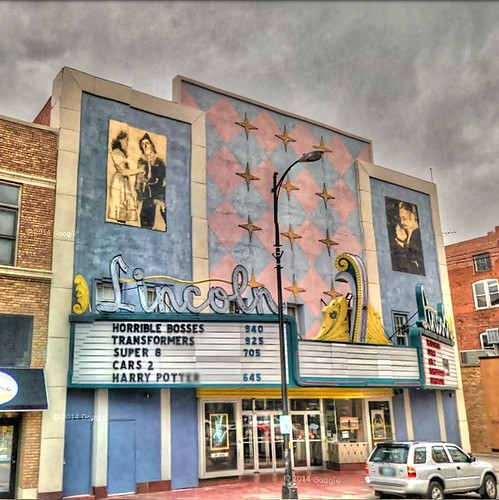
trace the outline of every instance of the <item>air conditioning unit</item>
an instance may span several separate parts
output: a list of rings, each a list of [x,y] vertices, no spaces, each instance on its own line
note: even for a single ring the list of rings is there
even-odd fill
[[[461,364],[467,366],[475,366],[479,364],[479,358],[483,351],[477,350],[473,350],[471,351],[462,351],[460,352],[461,358]]]
[[[496,328],[492,329],[488,329],[485,331],[486,335],[487,343],[492,344],[499,344],[499,328]]]

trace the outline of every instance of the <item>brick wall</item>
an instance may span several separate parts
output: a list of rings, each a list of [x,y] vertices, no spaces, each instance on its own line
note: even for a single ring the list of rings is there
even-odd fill
[[[33,121],[33,123],[48,126],[50,125],[51,109],[51,99],[50,97],[44,106]]]
[[[462,380],[463,382],[463,389],[467,418],[469,425],[469,432],[472,453],[491,453],[485,397],[483,390],[480,366],[461,367]]]
[[[0,119],[0,169],[12,171],[28,175],[33,175],[54,180],[56,177],[57,153],[58,134],[54,131],[28,125],[21,122]]]
[[[55,205],[55,184],[57,165],[58,135],[55,131],[14,120],[0,119],[0,180],[7,180],[21,185],[21,199],[19,215],[19,228],[16,261],[16,268],[51,271],[52,267],[53,229]],[[49,278],[40,278],[28,271],[25,276],[13,276],[8,269],[0,270],[0,314],[18,314],[33,316],[33,324],[30,368],[41,368],[45,367],[48,330],[48,317],[51,282]],[[18,479],[17,486],[25,489],[38,488],[38,481],[42,412],[18,412],[21,417],[20,435],[18,451]],[[33,177],[28,179],[22,176]]]
[[[32,489],[38,487],[39,461],[40,455],[40,442],[42,419],[42,412],[27,412],[23,414],[21,428],[19,445],[20,449],[18,467],[18,487],[25,489]]]
[[[459,350],[481,349],[479,335],[489,328],[499,327],[499,307],[487,309],[476,310],[473,297],[472,283],[486,279],[499,279],[499,226],[493,232],[489,232],[486,236],[446,246],[446,254],[455,324]],[[489,252],[493,269],[485,272],[476,272],[474,268],[473,256]]]

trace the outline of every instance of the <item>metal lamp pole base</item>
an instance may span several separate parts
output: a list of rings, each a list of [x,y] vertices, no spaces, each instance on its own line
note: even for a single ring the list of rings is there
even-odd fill
[[[282,499],[298,499],[298,492],[296,484],[292,481],[292,470],[291,466],[289,445],[290,443],[289,437],[285,434],[284,444],[285,448],[284,452],[285,468],[284,483],[282,486]]]

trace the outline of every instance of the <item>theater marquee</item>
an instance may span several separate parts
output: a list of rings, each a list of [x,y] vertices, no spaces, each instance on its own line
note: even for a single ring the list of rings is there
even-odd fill
[[[100,320],[73,323],[73,354],[72,367],[69,378],[69,385],[75,387],[109,387],[154,386],[161,387],[244,386],[259,385],[278,386],[280,382],[280,365],[278,327],[275,322],[265,321],[260,315],[257,321],[240,321],[221,320],[219,315],[182,315],[181,319],[156,321],[120,320]]]

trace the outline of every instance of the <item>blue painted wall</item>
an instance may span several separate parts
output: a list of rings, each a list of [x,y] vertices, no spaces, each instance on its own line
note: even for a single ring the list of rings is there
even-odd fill
[[[192,389],[175,389],[170,391],[171,427],[171,467],[172,489],[178,489],[198,486],[198,479],[199,475],[198,468],[199,460],[198,431],[198,413],[197,406],[196,391]]]
[[[392,399],[393,409],[393,416],[395,427],[396,436],[393,437],[399,440],[407,440],[408,438],[407,425],[403,393],[399,394],[394,394]]]
[[[371,180],[373,221],[378,260],[379,275],[383,308],[382,313],[384,328],[391,335],[393,331],[392,312],[399,312],[406,313],[409,319],[417,310],[415,290],[417,284],[423,284],[426,296],[433,306],[442,302],[441,286],[439,272],[433,226],[431,216],[430,199],[428,195],[399,186],[374,179]],[[396,271],[392,270],[386,212],[385,197],[389,197],[417,205],[425,269],[425,276]],[[411,319],[409,324],[414,324],[416,317]]]
[[[435,391],[421,390],[411,390],[410,394],[412,418],[415,440],[441,440],[437,408]]]
[[[107,491],[109,495],[121,493],[132,493],[136,491],[137,478],[136,469],[136,442],[141,439],[137,434],[138,430],[135,420],[110,420],[108,430],[108,458],[107,481]]]
[[[109,420],[135,421],[136,436],[132,437],[124,433],[120,438],[124,440],[135,440],[135,455],[129,459],[135,460],[136,481],[140,483],[161,480],[161,417],[160,390],[142,390],[121,389],[109,391]],[[146,399],[146,392],[150,397]],[[109,482],[113,478],[108,478]]]
[[[94,416],[94,391],[69,389],[67,393],[66,415],[59,415],[59,419],[66,419],[65,426],[65,442],[64,457],[65,465],[63,471],[63,495],[66,496],[91,494],[92,437],[92,420]]]
[[[147,275],[166,274],[185,279],[192,279],[190,248],[192,237],[190,205],[191,125],[141,111],[121,103],[83,93],[82,103],[76,232],[75,238],[75,273],[82,274],[90,286],[93,278],[109,277],[109,262],[114,255],[121,253],[132,271],[135,267],[142,267]],[[108,125],[110,118],[138,128],[167,136],[166,195],[168,230],[164,232],[115,224],[106,222],[106,187],[108,136]]]
[[[456,444],[461,445],[461,439],[459,429],[457,409],[456,399],[454,391],[442,391],[442,400],[444,412],[444,417],[446,429],[447,442],[452,442]]]

